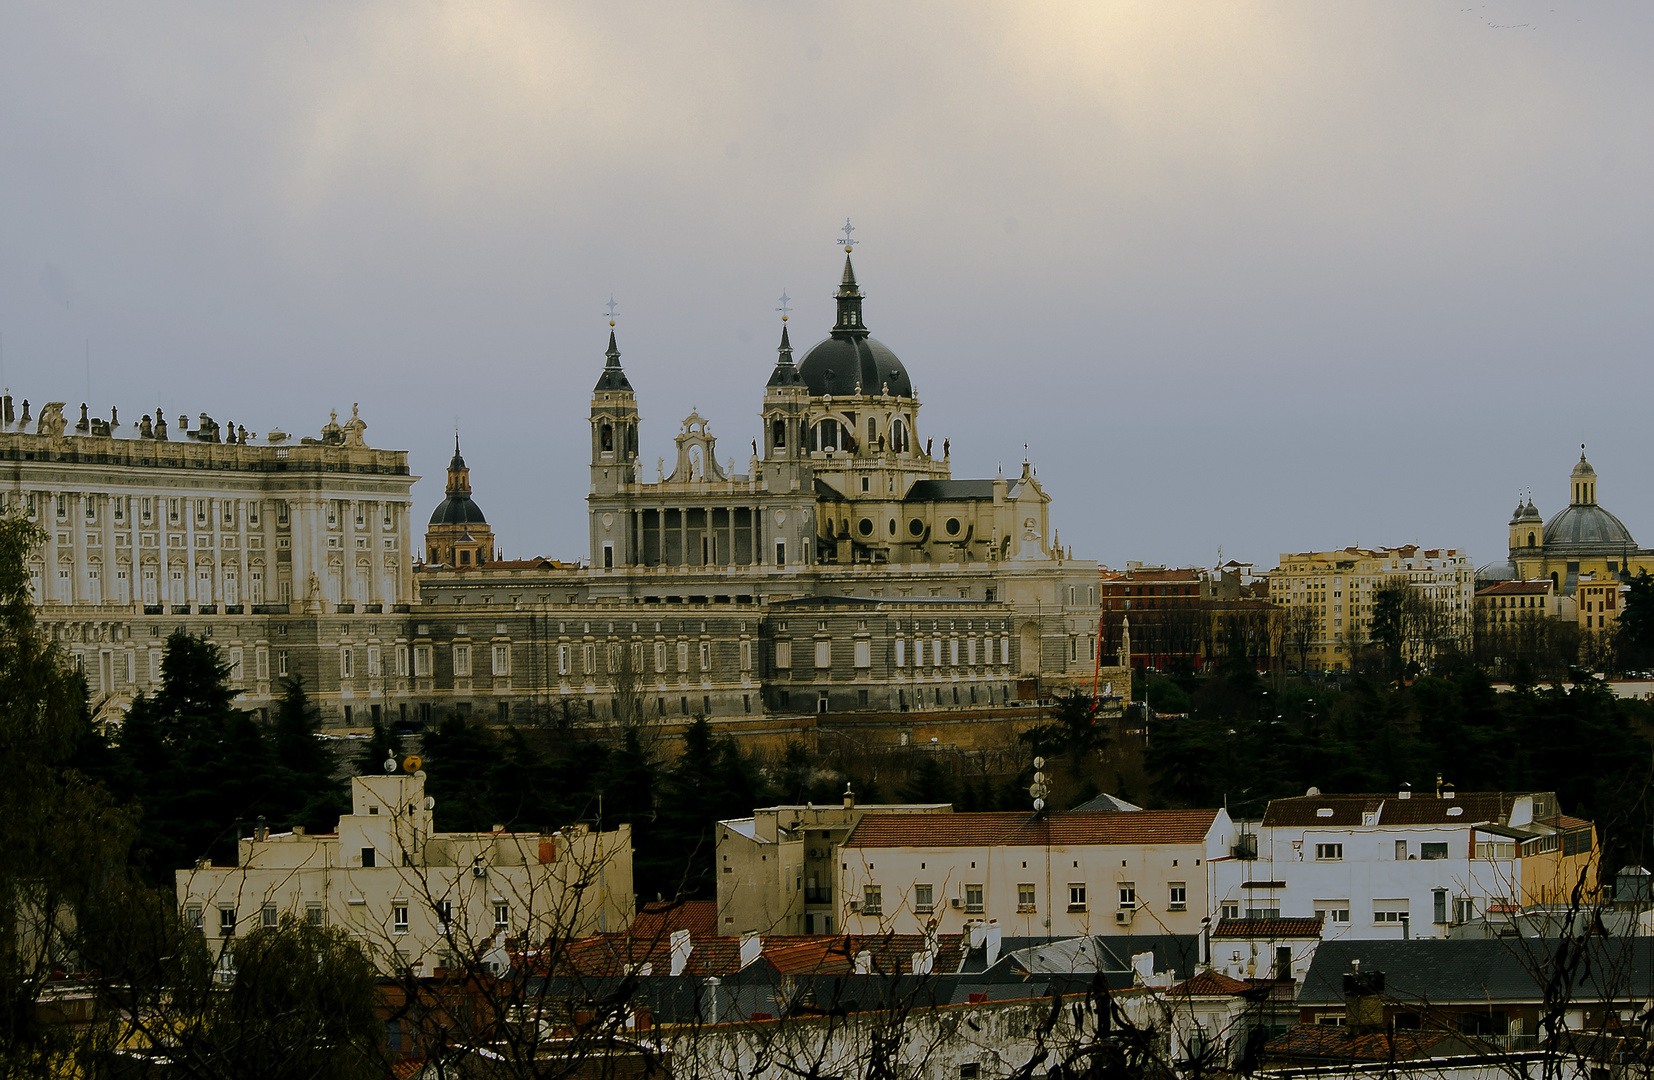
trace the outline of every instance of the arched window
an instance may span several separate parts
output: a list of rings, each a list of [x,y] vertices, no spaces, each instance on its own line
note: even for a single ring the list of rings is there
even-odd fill
[[[605,422],[600,425],[600,449],[604,452],[612,452],[614,448],[613,441],[613,429],[611,424]]]
[[[1530,549],[1536,547],[1536,537],[1534,533],[1530,531],[1527,537],[1527,545]]]
[[[876,420],[870,417],[867,422],[867,444],[871,447],[877,439]]]
[[[786,426],[784,420],[780,419],[775,419],[772,424],[772,446],[778,448],[784,448],[786,445]]]

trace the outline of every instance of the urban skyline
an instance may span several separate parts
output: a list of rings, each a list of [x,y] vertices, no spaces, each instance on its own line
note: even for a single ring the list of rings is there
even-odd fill
[[[1474,13],[1403,7],[1374,13],[1242,8],[1201,16],[1057,8],[1031,19],[983,8],[940,29],[907,12],[717,11],[700,22],[507,8],[489,17],[369,9],[356,18],[305,8],[278,20],[211,12],[192,37],[70,9],[8,12],[0,52],[19,92],[0,105],[0,135],[17,150],[0,174],[0,313],[5,382],[16,397],[231,419],[255,431],[308,429],[359,401],[374,445],[410,450],[417,507],[435,506],[456,418],[491,520],[509,555],[570,557],[583,549],[581,400],[606,343],[608,298],[619,301],[619,346],[639,388],[642,461],[667,456],[678,419],[695,407],[729,448],[753,438],[787,289],[800,352],[830,327],[835,228],[853,218],[870,328],[908,363],[936,439],[952,438],[960,476],[1015,470],[1026,442],[1043,483],[1063,494],[1054,523],[1080,558],[1213,565],[1217,553],[1266,566],[1283,550],[1418,543],[1464,547],[1481,564],[1498,558],[1514,493],[1529,489],[1545,517],[1564,506],[1566,472],[1583,441],[1605,477],[1602,498],[1640,538],[1654,529],[1640,501],[1650,435],[1616,419],[1612,403],[1646,390],[1649,149],[1637,121],[1654,93],[1632,42],[1646,39],[1646,12],[1614,7],[1579,16],[1513,3]],[[707,56],[732,60],[732,73],[708,78]]]

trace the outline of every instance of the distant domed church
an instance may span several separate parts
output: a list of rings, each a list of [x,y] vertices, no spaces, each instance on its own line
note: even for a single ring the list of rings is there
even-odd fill
[[[1491,579],[1550,580],[1561,595],[1572,595],[1582,576],[1600,581],[1626,578],[1654,567],[1654,551],[1640,549],[1625,524],[1597,502],[1597,473],[1582,453],[1569,478],[1569,504],[1545,522],[1531,498],[1519,502],[1509,523],[1509,564],[1483,576]]]
[[[459,440],[456,434],[454,455],[449,465],[445,498],[432,513],[427,530],[425,544],[429,564],[453,567],[483,566],[492,561],[494,552],[494,537],[483,513],[472,497],[468,468],[460,452]]]

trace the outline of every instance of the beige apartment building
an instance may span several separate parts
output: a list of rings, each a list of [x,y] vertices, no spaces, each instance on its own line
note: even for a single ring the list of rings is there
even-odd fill
[[[1237,832],[1225,809],[1107,813],[1073,813],[1044,817],[1018,813],[867,815],[852,830],[840,850],[838,908],[845,933],[961,932],[971,923],[993,922],[1009,937],[1199,933],[1211,911],[1213,861],[1229,856]]]
[[[1437,617],[1431,625],[1418,627],[1408,643],[1409,659],[1427,662],[1437,648],[1448,644],[1469,645],[1472,627],[1476,570],[1468,554],[1462,549],[1409,546],[1365,550],[1357,547],[1317,552],[1283,553],[1270,576],[1269,600],[1285,610],[1285,647],[1290,665],[1312,670],[1342,671],[1349,667],[1354,654],[1371,641],[1376,590],[1392,581],[1404,581]]]
[[[314,923],[344,927],[374,955],[382,971],[427,974],[507,938],[545,939],[553,935],[580,936],[625,928],[634,915],[631,838],[628,824],[599,834],[580,824],[551,834],[506,832],[438,833],[432,830],[433,799],[425,795],[423,772],[352,778],[352,812],[341,817],[336,834],[268,833],[260,829],[240,841],[236,867],[202,865],[175,872],[179,909],[213,941],[222,943],[291,914]]]
[[[752,817],[719,821],[717,837],[718,884],[717,921],[719,935],[730,936],[746,934],[831,934],[843,928],[834,906],[834,887],[839,848],[855,825],[866,815],[950,814],[952,804],[857,804],[848,788],[841,806],[787,805],[756,809]]]

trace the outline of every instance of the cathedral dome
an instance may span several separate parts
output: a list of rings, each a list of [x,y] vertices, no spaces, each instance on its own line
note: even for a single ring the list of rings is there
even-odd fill
[[[839,315],[830,336],[811,348],[798,366],[798,374],[812,396],[852,396],[858,393],[874,396],[886,392],[894,396],[911,398],[913,394],[910,380],[904,366],[891,350],[870,336],[863,320],[862,306],[864,298],[859,289],[848,252],[840,287],[835,296]]]
[[[799,366],[799,373],[812,396],[850,396],[855,394],[859,384],[861,394],[881,394],[888,385],[888,394],[900,397],[912,397],[911,383],[904,366],[891,350],[870,336],[835,335],[822,341],[810,349]]]
[[[478,506],[467,494],[455,497],[448,497],[436,507],[429,521],[429,525],[450,524],[486,524],[486,519]]]
[[[1544,544],[1548,547],[1634,547],[1635,543],[1629,531],[1620,520],[1597,503],[1595,471],[1585,458],[1582,447],[1580,459],[1570,474],[1571,493],[1569,506],[1551,518],[1544,526]]]
[[[1591,504],[1571,505],[1553,516],[1544,528],[1544,544],[1548,547],[1564,547],[1572,545],[1610,545],[1620,547],[1634,547],[1635,543],[1628,529],[1616,516],[1599,506]]]
[[[472,499],[468,468],[460,451],[457,432],[455,442],[455,452],[448,468],[448,481],[445,493],[446,497],[434,510],[429,520],[429,525],[453,525],[486,524],[486,520],[480,508]]]

